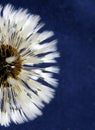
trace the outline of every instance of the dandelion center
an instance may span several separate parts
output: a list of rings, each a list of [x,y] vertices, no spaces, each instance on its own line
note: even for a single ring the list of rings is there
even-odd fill
[[[20,55],[17,51],[17,49],[16,49],[10,45],[0,45],[0,87],[2,85],[4,87],[9,86],[7,82],[7,78],[10,77],[17,79],[17,77],[21,70],[21,60]]]

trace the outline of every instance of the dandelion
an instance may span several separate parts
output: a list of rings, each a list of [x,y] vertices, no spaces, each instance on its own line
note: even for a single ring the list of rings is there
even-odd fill
[[[13,122],[17,124],[25,122],[29,120],[34,120],[37,116],[42,115],[41,109],[44,107],[45,103],[49,103],[52,98],[53,98],[55,90],[55,86],[57,86],[58,80],[53,77],[53,73],[58,73],[59,69],[56,65],[56,58],[59,57],[59,52],[58,54],[56,46],[57,40],[49,41],[47,43],[47,39],[53,36],[55,34],[51,31],[42,31],[41,34],[39,30],[44,26],[44,24],[40,22],[40,17],[36,15],[32,15],[28,13],[28,11],[21,8],[22,9],[15,10],[13,6],[8,4],[4,7],[0,6],[0,125],[3,126],[9,126],[11,122]]]

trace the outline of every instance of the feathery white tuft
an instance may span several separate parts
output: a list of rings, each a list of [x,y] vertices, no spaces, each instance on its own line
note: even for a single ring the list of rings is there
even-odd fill
[[[18,58],[14,56],[10,56],[12,57],[7,57],[6,60],[7,64],[8,63],[16,62],[14,61]]]
[[[0,106],[1,104],[0,111],[0,125],[5,127],[9,126],[11,122],[13,122],[17,124],[25,122],[29,120],[34,120],[38,115],[42,115],[41,109],[43,108],[45,104],[43,103],[49,103],[50,101],[54,96],[55,88],[58,84],[58,80],[53,77],[53,73],[58,73],[59,69],[56,65],[56,58],[60,57],[58,51],[57,53],[57,48],[56,46],[57,40],[54,40],[50,42],[46,41],[47,39],[52,37],[55,34],[51,31],[44,31],[41,33],[37,32],[45,25],[42,23],[40,23],[40,17],[36,15],[33,15],[29,14],[27,10],[22,9],[14,10],[14,6],[7,4],[4,8],[0,5],[0,45],[2,44],[7,45],[7,44],[13,47],[17,50],[20,55],[22,62],[21,67],[21,71],[17,77],[17,79],[14,78],[9,76],[7,79],[9,86],[3,87],[1,84],[0,89]],[[6,58],[6,63],[11,64],[17,60],[17,57],[13,56]],[[53,67],[52,65],[51,63],[53,63]],[[14,66],[11,67],[14,68]],[[42,66],[47,66],[45,67]]]

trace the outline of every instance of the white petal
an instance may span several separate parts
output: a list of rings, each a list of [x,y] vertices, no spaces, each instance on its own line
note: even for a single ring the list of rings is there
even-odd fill
[[[59,68],[54,66],[49,67],[43,69],[46,71],[47,71],[55,73],[59,73]]]

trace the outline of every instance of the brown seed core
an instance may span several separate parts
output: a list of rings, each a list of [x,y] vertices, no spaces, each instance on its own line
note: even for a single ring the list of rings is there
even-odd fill
[[[21,70],[21,65],[22,61],[20,57],[20,55],[17,50],[18,49],[16,49],[10,45],[0,45],[0,87],[2,83],[3,88],[4,87],[8,87],[9,85],[7,81],[7,78],[10,77],[17,79],[17,77]],[[16,57],[16,60],[10,63],[8,63],[6,62],[6,58],[14,56]]]

